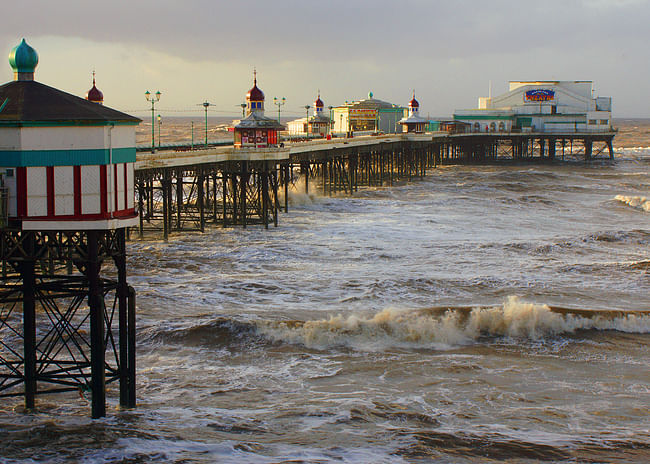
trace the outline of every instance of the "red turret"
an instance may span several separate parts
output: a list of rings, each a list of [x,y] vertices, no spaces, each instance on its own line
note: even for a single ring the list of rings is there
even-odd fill
[[[86,96],[86,100],[96,103],[103,104],[103,93],[98,89],[97,89],[95,81],[95,71],[93,71],[93,85],[91,89],[87,92]]]
[[[409,103],[409,107],[412,108],[419,108],[419,103],[416,99],[415,97],[415,93],[413,90],[413,97],[411,101]]]

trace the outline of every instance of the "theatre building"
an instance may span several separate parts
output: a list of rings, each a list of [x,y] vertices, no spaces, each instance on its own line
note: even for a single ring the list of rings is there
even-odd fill
[[[367,99],[351,102],[334,108],[332,118],[333,132],[343,133],[358,132],[373,132],[396,133],[401,131],[398,122],[404,115],[405,108],[391,103],[374,98],[373,93],[370,92]]]
[[[479,97],[478,108],[458,110],[454,112],[454,120],[466,123],[471,132],[535,132],[539,133],[554,132],[611,132],[611,97],[593,97],[593,81],[510,81],[508,93],[493,97]]]

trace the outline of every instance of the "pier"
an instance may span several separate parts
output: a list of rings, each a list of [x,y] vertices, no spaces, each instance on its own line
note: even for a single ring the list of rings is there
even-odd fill
[[[455,133],[451,132],[413,133],[326,138],[290,143],[278,148],[256,149],[239,149],[232,146],[221,146],[190,150],[184,148],[163,150],[156,153],[138,152],[135,167],[137,205],[141,213],[135,233],[141,238],[152,232],[167,239],[171,233],[186,230],[204,231],[207,223],[223,227],[257,224],[278,226],[278,213],[289,211],[288,194],[302,180],[305,193],[316,192],[322,195],[353,194],[363,187],[391,186],[396,182],[413,180],[425,176],[428,171],[442,165],[523,163],[543,163],[558,160],[590,160],[614,157],[612,143],[616,132],[596,133],[524,133],[518,132],[498,133]]]

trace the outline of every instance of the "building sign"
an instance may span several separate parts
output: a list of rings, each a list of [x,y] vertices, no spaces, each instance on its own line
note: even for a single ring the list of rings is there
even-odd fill
[[[555,93],[553,90],[545,89],[536,89],[532,90],[525,91],[524,98],[524,102],[538,102],[553,101]]]
[[[376,109],[370,109],[350,108],[349,113],[351,118],[362,119],[376,119],[378,114]]]

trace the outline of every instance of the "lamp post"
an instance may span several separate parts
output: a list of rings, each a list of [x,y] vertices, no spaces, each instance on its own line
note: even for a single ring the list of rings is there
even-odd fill
[[[241,103],[240,106],[242,109],[242,118],[246,117],[245,116],[245,111],[247,107],[247,104],[245,103]]]
[[[205,100],[202,104],[204,108],[205,112],[205,145],[207,148],[208,142],[208,109],[210,105],[212,104]]]
[[[340,120],[339,131],[342,132],[343,132],[343,128],[342,123],[343,114],[341,112],[340,116]]]
[[[305,105],[304,107],[306,111],[306,119],[305,130],[305,134],[308,135],[309,133],[309,109],[312,107],[309,105]]]
[[[274,104],[278,106],[278,122],[281,123],[281,106],[283,106],[286,102],[286,98],[284,97],[280,98],[274,97]]]
[[[332,114],[333,106],[328,106],[329,114],[329,118],[328,131],[331,135],[333,127],[333,123]]]
[[[194,150],[194,121],[191,121],[191,150]]]
[[[146,100],[151,102],[152,132],[151,152],[155,154],[155,127],[154,123],[155,103],[160,100],[161,93],[162,92],[158,91],[154,94],[153,94],[147,90],[145,93]]]
[[[160,150],[161,146],[161,123],[162,125],[161,115],[159,114],[157,115],[158,129],[158,147]]]

